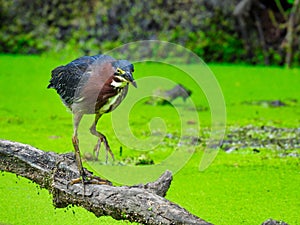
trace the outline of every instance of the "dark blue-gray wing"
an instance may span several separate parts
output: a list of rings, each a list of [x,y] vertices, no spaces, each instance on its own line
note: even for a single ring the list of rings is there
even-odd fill
[[[52,70],[52,76],[49,84],[47,88],[54,88],[60,96],[65,104],[69,107],[77,97],[75,96],[85,83],[88,79],[90,75],[88,72],[90,68],[93,63],[101,63],[102,61],[113,60],[113,58],[109,56],[105,55],[97,55],[93,56],[84,56],[77,59],[64,66],[60,66]]]

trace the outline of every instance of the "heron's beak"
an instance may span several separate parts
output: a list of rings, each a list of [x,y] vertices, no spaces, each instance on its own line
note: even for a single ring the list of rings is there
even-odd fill
[[[135,81],[133,80],[134,81],[130,82],[136,89],[137,87],[137,85]]]
[[[131,72],[126,72],[125,77],[127,81],[128,79],[128,82],[132,84],[136,89],[137,87],[137,85],[133,77]]]

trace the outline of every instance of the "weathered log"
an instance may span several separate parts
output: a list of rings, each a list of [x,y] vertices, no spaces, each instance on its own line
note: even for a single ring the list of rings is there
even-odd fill
[[[172,180],[172,176],[171,172],[167,171],[156,181],[144,185],[124,186],[116,186],[87,184],[83,187],[81,183],[70,185],[70,180],[77,178],[79,174],[76,166],[74,154],[57,154],[53,152],[45,152],[28,145],[4,140],[0,140],[0,170],[14,173],[27,178],[35,182],[44,188],[48,189],[53,196],[53,203],[55,207],[63,208],[71,204],[83,207],[94,214],[98,217],[108,215],[118,220],[128,220],[134,222],[139,222],[145,224],[211,224],[190,213],[186,210],[164,198]],[[90,172],[86,170],[87,173],[92,173]]]
[[[184,100],[182,101],[186,101],[187,98],[191,96],[192,92],[192,91],[188,89],[181,84],[178,84],[171,89],[169,90],[163,90],[159,89],[154,91],[153,96],[148,100],[147,100],[146,104],[155,105],[165,105],[169,104],[176,99],[180,97]],[[160,96],[159,98],[156,96]]]

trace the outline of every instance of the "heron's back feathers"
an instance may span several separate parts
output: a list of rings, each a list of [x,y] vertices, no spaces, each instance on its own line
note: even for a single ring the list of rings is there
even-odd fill
[[[91,72],[94,66],[100,65],[105,62],[114,61],[114,58],[106,55],[96,55],[94,56],[84,56],[74,60],[66,65],[55,68],[52,72],[50,83],[47,88],[54,88],[60,96],[66,106],[70,108],[74,101],[79,97],[78,94],[84,86],[88,80],[91,74]]]

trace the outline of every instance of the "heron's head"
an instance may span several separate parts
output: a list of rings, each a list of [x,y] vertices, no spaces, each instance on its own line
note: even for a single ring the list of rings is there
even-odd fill
[[[112,62],[112,65],[115,71],[114,76],[116,76],[122,81],[126,81],[124,82],[131,83],[134,87],[138,87],[137,86],[132,74],[134,71],[134,67],[129,61],[125,60],[118,60]]]

